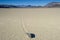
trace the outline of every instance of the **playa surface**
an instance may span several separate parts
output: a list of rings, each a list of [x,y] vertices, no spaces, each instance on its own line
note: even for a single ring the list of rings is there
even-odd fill
[[[9,8],[11,9],[5,8],[0,8],[0,40],[60,40],[60,8]],[[26,33],[25,31],[26,31],[29,33],[33,33],[37,36],[36,37],[32,39],[27,36]],[[24,32],[22,25],[23,27],[22,21],[22,17],[23,19],[24,25],[26,30],[25,30]]]

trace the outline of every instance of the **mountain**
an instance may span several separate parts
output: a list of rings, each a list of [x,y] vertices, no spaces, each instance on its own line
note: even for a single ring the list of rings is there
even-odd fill
[[[60,8],[60,2],[51,2],[49,3],[44,6],[39,5],[39,6],[27,5],[10,5],[4,4],[0,4],[0,8],[56,8],[54,7]]]
[[[43,7],[50,7],[48,8],[56,7],[60,7],[60,2],[53,2],[49,3]]]
[[[41,8],[43,6],[37,6],[27,5],[26,8]]]
[[[38,6],[26,5],[7,5],[3,4],[5,5],[0,5],[0,8],[39,8],[43,6]]]
[[[13,5],[0,5],[0,8],[17,8],[17,6]]]

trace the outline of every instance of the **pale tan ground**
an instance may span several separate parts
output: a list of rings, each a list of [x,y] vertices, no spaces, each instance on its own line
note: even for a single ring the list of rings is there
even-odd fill
[[[1,8],[0,11],[0,40],[60,40],[60,8],[21,8],[17,9],[19,8],[14,9],[14,8],[9,9],[5,9]],[[22,28],[22,15],[23,17],[24,23],[26,27],[27,30],[32,33],[36,34],[36,38],[32,39],[29,38],[24,32]]]

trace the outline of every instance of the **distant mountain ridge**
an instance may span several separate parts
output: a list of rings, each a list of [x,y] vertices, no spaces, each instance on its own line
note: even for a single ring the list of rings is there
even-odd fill
[[[3,4],[3,6],[1,3],[0,8],[16,8],[18,6],[11,5],[7,5]]]
[[[38,8],[43,6],[38,6],[26,5],[18,5],[20,6],[16,5],[6,5],[2,4],[4,5],[0,5],[0,8]]]
[[[60,9],[60,2],[51,2],[47,4],[48,5],[42,6],[41,5],[37,6],[27,5],[10,5],[4,4],[0,4],[0,8],[50,8],[59,7]]]
[[[47,7],[51,7],[49,8],[56,7],[60,7],[60,2],[51,2],[46,5],[44,6]]]

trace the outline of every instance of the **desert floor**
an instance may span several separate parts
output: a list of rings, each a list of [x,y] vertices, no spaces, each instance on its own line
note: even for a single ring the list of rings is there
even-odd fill
[[[60,40],[60,8],[0,8],[0,40]],[[36,36],[35,38],[29,38],[28,35],[26,34],[26,32],[28,33],[34,33]],[[23,26],[25,26],[25,31],[23,30]],[[22,19],[24,24],[22,24]],[[25,31],[27,31],[25,32]]]

